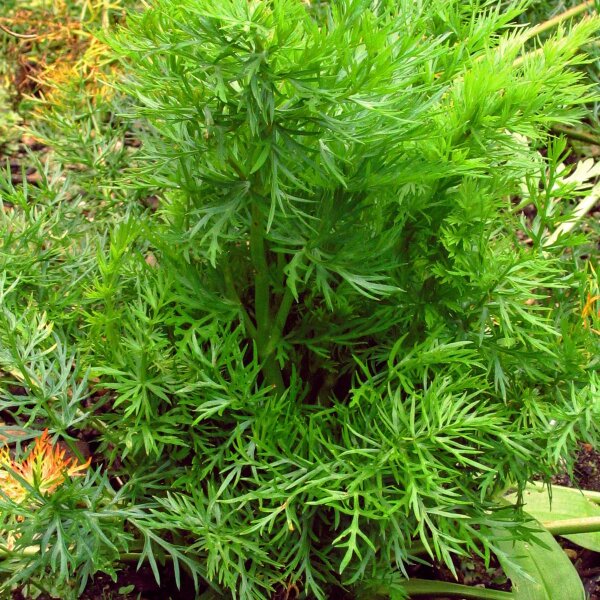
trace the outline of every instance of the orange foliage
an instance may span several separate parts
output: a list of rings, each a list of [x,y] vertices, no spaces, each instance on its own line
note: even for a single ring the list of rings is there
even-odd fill
[[[46,495],[51,494],[70,477],[79,476],[90,466],[91,458],[82,464],[72,457],[66,457],[66,450],[52,444],[46,429],[41,436],[36,440],[28,455],[23,461],[12,460],[6,447],[0,449],[0,485],[4,494],[17,503],[23,502],[28,496],[30,487]]]

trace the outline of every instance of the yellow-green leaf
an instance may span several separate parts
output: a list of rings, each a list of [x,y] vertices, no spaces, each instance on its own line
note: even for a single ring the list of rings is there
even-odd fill
[[[600,507],[589,501],[579,490],[558,486],[552,486],[552,500],[550,501],[547,488],[540,484],[531,483],[527,486],[524,492],[523,498],[525,510],[541,523],[566,519],[600,517]],[[592,551],[600,552],[600,531],[599,532],[585,533],[562,535],[572,542]],[[510,502],[515,503],[517,499],[515,493],[506,497]]]
[[[497,542],[504,555],[497,556],[506,574],[511,579],[513,596],[515,600],[585,600],[586,596],[581,580],[575,568],[561,547],[549,532],[542,530],[534,536],[540,544],[533,541],[526,542],[509,540]]]

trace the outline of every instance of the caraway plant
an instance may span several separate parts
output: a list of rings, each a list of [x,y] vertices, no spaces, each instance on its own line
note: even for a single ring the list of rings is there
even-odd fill
[[[158,579],[162,569],[186,570],[204,598],[334,598],[343,592],[357,598],[451,595],[487,598],[553,598],[538,578],[562,575],[562,592],[572,583],[573,598],[583,597],[583,587],[550,534],[571,530],[543,529],[526,511],[545,523],[552,507],[532,508],[530,481],[548,482],[559,469],[570,469],[578,439],[595,443],[600,415],[598,293],[593,242],[579,225],[578,202],[593,189],[597,165],[569,165],[566,142],[550,132],[554,125],[575,125],[594,96],[580,69],[600,23],[594,16],[560,22],[539,41],[536,29],[513,24],[529,3],[468,0],[338,0],[323,4],[289,0],[156,0],[106,40],[123,63],[124,76],[116,94],[142,141],[129,170],[101,195],[120,198],[111,212],[86,202],[83,217],[70,196],[67,223],[82,219],[88,241],[54,236],[63,251],[48,257],[42,273],[54,283],[41,285],[14,263],[4,281],[3,367],[20,387],[7,388],[1,406],[23,425],[48,420],[50,429],[72,443],[81,431],[93,436],[95,462],[44,495],[34,485],[26,502],[2,498],[3,529],[13,528],[3,568],[26,565],[11,582],[57,573],[73,591],[97,570],[112,571],[120,560],[149,561]],[[411,564],[435,559],[454,570],[456,556],[499,557],[513,586],[506,592],[409,579]],[[62,292],[66,254],[75,264],[68,298]],[[46,319],[43,297],[53,293],[64,308]],[[588,500],[590,519],[571,533],[588,533],[599,525]],[[29,298],[28,309],[18,316],[18,298]]]

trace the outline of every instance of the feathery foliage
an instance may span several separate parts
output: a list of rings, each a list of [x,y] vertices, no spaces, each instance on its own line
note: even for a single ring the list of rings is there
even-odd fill
[[[109,40],[126,73],[120,92],[131,97],[118,105],[139,129],[143,147],[126,175],[107,176],[104,195],[60,200],[60,177],[36,190],[37,201],[20,204],[17,225],[0,246],[5,269],[0,346],[1,369],[13,376],[0,405],[28,424],[44,418],[66,439],[88,426],[97,432],[104,472],[73,481],[59,492],[78,500],[44,498],[44,511],[32,515],[41,531],[53,518],[67,533],[19,578],[59,569],[78,573],[79,581],[115,562],[118,553],[136,553],[154,567],[164,558],[234,598],[269,598],[275,589],[296,586],[308,598],[326,598],[335,584],[359,588],[392,579],[425,554],[452,565],[452,555],[503,553],[496,540],[499,526],[519,540],[529,536],[518,510],[500,504],[503,491],[539,476],[547,480],[571,454],[578,439],[596,440],[599,336],[581,314],[594,283],[593,263],[584,264],[591,245],[578,228],[552,237],[585,189],[569,180],[564,141],[548,135],[552,124],[576,124],[591,93],[577,66],[587,61],[578,49],[595,35],[599,21],[591,18],[549,36],[537,52],[525,52],[529,31],[512,25],[527,5],[516,1],[502,11],[497,2],[349,0],[311,6],[297,0],[158,0]],[[137,199],[157,194],[159,209],[142,211]],[[123,213],[106,215],[102,203],[118,197]],[[59,205],[61,219],[40,221],[39,215]],[[533,221],[520,217],[524,205],[536,207]],[[20,246],[20,259],[5,257],[5,248]],[[39,538],[20,536],[24,548]]]

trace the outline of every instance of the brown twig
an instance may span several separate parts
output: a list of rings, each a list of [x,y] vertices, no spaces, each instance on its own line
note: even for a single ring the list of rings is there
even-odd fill
[[[558,125],[553,125],[552,129],[558,133],[563,134],[572,139],[598,146],[600,146],[600,138],[584,131],[577,130],[572,128],[557,124]]]
[[[29,40],[37,39],[39,36],[36,34],[21,34],[13,31],[4,25],[0,23],[0,30],[4,31],[7,34],[18,39]]]
[[[528,31],[530,37],[536,36],[550,29],[568,19],[586,11],[591,8],[594,7],[596,0],[586,0],[586,1],[563,12],[546,21],[535,26]]]

